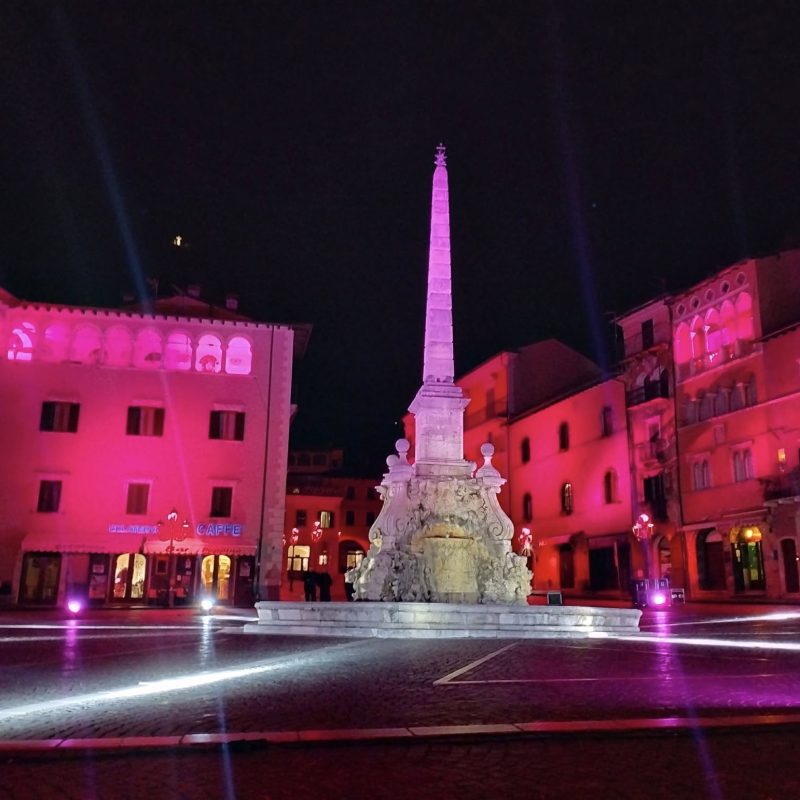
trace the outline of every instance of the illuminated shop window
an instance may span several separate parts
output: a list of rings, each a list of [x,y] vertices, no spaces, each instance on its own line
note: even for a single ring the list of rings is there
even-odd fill
[[[333,511],[329,511],[325,510],[319,512],[318,520],[322,528],[330,528],[334,526],[334,520],[335,516]]]
[[[241,374],[245,375],[250,374],[252,367],[252,353],[250,341],[242,337],[234,337],[229,340],[226,350],[225,371],[229,374]]]
[[[241,441],[244,439],[245,421],[245,412],[223,410],[225,411],[212,411],[210,415],[209,434],[209,439],[226,440],[234,440]]]
[[[135,367],[146,369],[156,369],[160,368],[162,361],[162,350],[163,348],[161,336],[153,329],[149,328],[141,331],[137,334],[133,351],[133,363]]]
[[[142,515],[147,513],[150,483],[128,483],[126,513],[132,515]]]
[[[290,545],[287,554],[287,571],[301,572],[308,570],[308,564],[310,556],[310,547],[307,545]]]
[[[123,600],[143,598],[147,562],[145,556],[141,554],[126,553],[118,556],[114,564],[114,573],[113,598]]]
[[[76,363],[91,365],[100,363],[103,349],[102,336],[100,330],[94,326],[84,325],[76,329],[70,349],[69,359]]]
[[[321,552],[318,559],[318,564],[321,566],[326,566],[328,563],[328,556],[327,552]]]
[[[80,404],[68,402],[46,401],[42,404],[40,423],[40,431],[63,432],[77,432],[80,408]]]
[[[166,343],[164,355],[164,364],[167,369],[174,370],[190,370],[192,359],[192,346],[190,338],[187,334],[179,331],[173,331],[169,336]]]
[[[32,360],[34,340],[36,331],[34,325],[28,322],[24,322],[13,329],[8,345],[8,359],[16,361],[28,361]]]
[[[200,372],[217,373],[221,372],[222,366],[222,349],[220,340],[216,336],[208,335],[202,335],[199,340],[196,353],[195,369]]]
[[[40,354],[43,360],[58,362],[66,360],[68,356],[69,346],[69,329],[64,323],[56,323],[47,327],[44,332],[43,340],[40,347]]]
[[[128,408],[127,416],[126,431],[126,435],[151,436],[162,436],[163,432],[165,411],[160,407],[138,406],[132,406]]]
[[[62,482],[57,480],[40,480],[37,511],[43,513],[54,513],[58,511],[60,506],[60,500],[62,489]]]
[[[571,482],[566,482],[562,485],[560,494],[562,514],[573,514],[573,486]]]
[[[210,517],[230,517],[232,506],[232,487],[213,487],[212,491]]]
[[[201,586],[203,594],[210,597],[214,597],[218,600],[224,601],[229,599],[231,560],[228,555],[206,555],[201,562],[200,576]]]

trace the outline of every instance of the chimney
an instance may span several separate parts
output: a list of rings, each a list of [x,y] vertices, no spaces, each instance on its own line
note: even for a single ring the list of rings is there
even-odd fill
[[[200,285],[194,284],[187,287],[187,295],[192,298],[199,299],[201,293],[201,289]]]
[[[226,295],[225,302],[225,308],[230,311],[234,312],[238,310],[238,295],[230,293]]]

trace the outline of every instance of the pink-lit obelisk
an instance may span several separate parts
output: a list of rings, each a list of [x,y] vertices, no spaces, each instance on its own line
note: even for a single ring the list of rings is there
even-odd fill
[[[385,504],[369,532],[371,547],[360,565],[348,573],[356,600],[455,603],[524,603],[530,589],[531,574],[524,558],[512,552],[513,525],[498,503],[497,495],[505,481],[491,462],[495,448],[488,442],[480,449],[485,461],[480,468],[463,457],[463,414],[468,401],[454,381],[450,232],[448,177],[444,145],[438,145],[433,180],[422,384],[408,410],[414,415],[416,448],[414,465],[408,462],[410,443],[404,438],[396,443],[397,453],[387,457],[388,470],[378,488]]]
[[[440,144],[437,149],[433,179],[423,369],[423,383],[409,409],[415,417],[417,474],[470,473],[475,466],[463,458],[463,413],[468,401],[454,381],[449,195],[445,148]]]

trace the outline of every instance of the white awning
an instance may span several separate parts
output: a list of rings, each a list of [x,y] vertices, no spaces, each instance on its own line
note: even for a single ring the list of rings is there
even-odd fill
[[[173,540],[172,542],[154,537],[146,541],[144,552],[147,554],[166,554],[170,553],[170,546],[172,553],[180,555],[196,555],[203,552],[203,541],[195,537],[188,537],[182,540]]]
[[[147,538],[143,535],[129,534],[108,534],[93,540],[84,538],[73,538],[42,534],[27,534],[22,541],[21,550],[25,552],[95,553],[137,553],[142,549]]]

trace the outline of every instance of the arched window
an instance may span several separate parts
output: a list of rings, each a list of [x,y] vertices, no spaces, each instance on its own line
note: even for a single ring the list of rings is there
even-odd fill
[[[104,353],[103,363],[115,366],[130,366],[133,347],[133,341],[130,332],[125,328],[121,326],[113,326],[107,330],[105,334]]]
[[[745,386],[741,383],[736,383],[733,389],[731,397],[731,410],[734,411],[744,408],[745,404]]]
[[[150,328],[139,331],[136,337],[133,353],[133,363],[136,367],[148,369],[157,369],[161,366],[162,360],[162,353],[163,347],[161,337],[156,330]]]
[[[698,399],[700,404],[699,415],[699,420],[705,420],[710,418],[714,415],[715,401],[715,395],[710,392],[706,392],[701,395],[699,392]]]
[[[24,322],[13,328],[8,346],[8,359],[16,361],[31,361],[32,357],[36,332],[35,327],[32,323]]]
[[[735,302],[737,337],[740,340],[751,341],[754,337],[754,327],[752,305],[752,299],[749,293],[745,292],[741,292],[737,297]]]
[[[243,337],[234,337],[229,340],[226,351],[225,372],[231,374],[241,374],[245,375],[250,374],[252,367],[252,354],[251,345],[249,341]]]
[[[696,546],[696,554],[697,558],[699,589],[704,590],[711,590],[724,589],[726,585],[722,538],[715,529],[706,529],[697,535]]]
[[[564,451],[568,450],[570,445],[569,426],[568,422],[562,422],[559,426],[559,430],[558,434],[559,440],[559,450]]]
[[[712,308],[707,313],[705,319],[705,329],[707,358],[709,366],[714,366],[721,361],[722,336],[720,326],[720,317],[718,312]]]
[[[715,411],[716,415],[720,415],[728,413],[730,409],[730,390],[725,388],[720,388],[716,394],[716,400]]]
[[[704,320],[698,316],[693,319],[691,327],[691,345],[692,357],[695,359],[701,359],[706,353],[706,344],[704,326]]]
[[[207,334],[200,337],[197,348],[196,353],[195,369],[200,372],[219,373],[222,368],[222,350],[221,343],[218,337]]]
[[[604,474],[604,497],[606,505],[616,502],[618,498],[618,479],[616,471],[611,469]]]
[[[691,359],[692,355],[690,330],[688,325],[685,322],[678,325],[675,334],[674,346],[676,363],[680,365],[688,363]]]
[[[99,363],[102,352],[102,337],[99,329],[93,326],[85,325],[78,328],[75,332],[70,350],[70,360],[77,363],[88,364],[94,364]]]
[[[736,338],[736,313],[733,304],[730,300],[726,300],[722,305],[720,315],[722,352],[723,351],[723,359],[730,359],[734,354],[734,345]]]
[[[523,519],[527,522],[531,522],[533,518],[532,501],[532,497],[530,493],[525,493],[523,497]]]
[[[68,354],[69,344],[69,329],[65,323],[54,323],[45,329],[42,343],[40,347],[40,354],[43,360],[58,362],[66,360]]]
[[[573,514],[573,486],[571,482],[565,482],[561,488],[561,505],[562,513],[567,514]]]
[[[530,442],[529,437],[524,437],[521,442],[521,457],[522,463],[529,463],[531,455]]]
[[[753,406],[757,404],[757,386],[755,376],[752,376],[747,383],[745,387],[745,401],[747,406]]]
[[[186,333],[179,331],[173,331],[167,339],[164,356],[164,364],[167,369],[178,370],[190,370],[192,359],[192,346],[190,338]]]
[[[690,425],[697,422],[697,417],[698,403],[692,398],[687,398],[682,405],[684,425]]]

